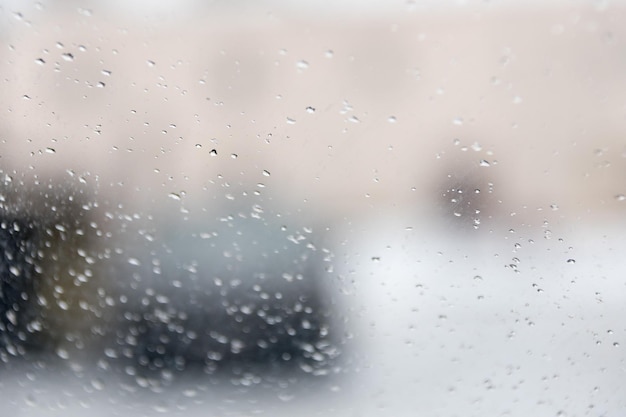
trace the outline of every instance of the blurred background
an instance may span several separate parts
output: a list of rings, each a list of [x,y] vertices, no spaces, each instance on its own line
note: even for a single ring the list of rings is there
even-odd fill
[[[625,267],[621,258],[626,222],[626,61],[624,31],[626,4],[600,1],[328,2],[172,2],[156,2],[0,1],[0,397],[13,416],[98,415],[410,415],[608,416],[626,412]]]

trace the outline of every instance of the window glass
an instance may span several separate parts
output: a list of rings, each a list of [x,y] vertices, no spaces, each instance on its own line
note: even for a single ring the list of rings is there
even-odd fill
[[[339,2],[162,2],[3,2],[0,6],[0,393],[3,408],[18,416],[93,415],[417,415],[606,416],[625,410],[626,284],[623,261],[626,197],[625,11],[623,4],[603,2]]]

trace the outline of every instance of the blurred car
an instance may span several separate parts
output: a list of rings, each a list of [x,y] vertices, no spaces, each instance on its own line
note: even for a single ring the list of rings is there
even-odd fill
[[[86,197],[66,185],[37,188],[29,192],[20,188],[6,189],[1,222],[2,262],[0,272],[1,348],[15,356],[36,354],[83,355],[111,360],[121,369],[130,364],[146,372],[165,369],[181,371],[191,366],[199,367],[209,372],[236,367],[280,372],[298,369],[317,375],[327,373],[341,351],[329,282],[329,251],[308,226],[296,228],[273,218],[276,213],[263,213],[259,205],[238,205],[181,216],[180,211],[148,210],[142,216],[114,215],[107,210],[91,209]]]
[[[329,372],[334,360],[340,352],[337,312],[330,289],[329,250],[322,245],[322,237],[307,226],[299,227],[281,222],[271,210],[261,213],[260,205],[238,205],[221,207],[192,215],[181,216],[179,211],[158,213],[134,220],[116,237],[114,254],[103,263],[102,273],[113,280],[109,292],[115,301],[111,341],[105,349],[108,355],[133,362],[146,371],[163,369],[182,370],[189,366],[204,367],[208,372],[235,367],[281,371],[298,368],[317,375]]]

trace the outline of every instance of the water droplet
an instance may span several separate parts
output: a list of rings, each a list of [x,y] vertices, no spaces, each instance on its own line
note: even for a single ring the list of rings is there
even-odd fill
[[[309,64],[308,62],[304,60],[301,60],[296,63],[296,67],[301,70],[305,70],[309,68]]]
[[[97,87],[99,88],[103,88],[107,85],[103,82],[99,81],[97,84]]]
[[[11,324],[16,325],[17,323],[17,317],[16,312],[12,310],[8,310],[5,314],[7,319],[8,319]]]
[[[489,167],[490,165],[490,163],[486,160],[481,160],[479,163],[480,166],[483,167]]]
[[[389,116],[387,120],[390,123],[395,123],[397,122],[397,118],[394,116]]]
[[[334,51],[332,50],[327,50],[325,53],[325,57],[328,58],[332,58],[334,54]]]
[[[348,120],[353,123],[360,123],[360,120],[355,116],[350,116]]]
[[[174,200],[180,201],[181,199],[181,195],[176,193],[173,193],[173,192],[169,194],[168,197]]]
[[[458,117],[454,119],[453,119],[452,123],[455,125],[463,125],[464,122],[463,119],[464,118]]]
[[[622,194],[619,194],[615,196],[615,199],[618,201],[623,202],[621,201],[626,201],[626,195]]]
[[[104,389],[104,382],[99,378],[97,378],[91,381],[91,383],[92,387],[97,390],[99,391]]]
[[[139,266],[141,265],[141,262],[136,258],[128,258],[128,262],[130,265]]]
[[[236,159],[238,158],[238,154],[234,153],[232,153],[231,156],[232,159]]]
[[[44,65],[45,64],[45,60],[41,58],[39,58],[35,60],[35,64],[36,63],[40,65]]]
[[[217,156],[217,154],[218,154],[216,149],[212,149],[210,152],[210,155],[213,156]]]
[[[49,148],[46,148],[45,152],[51,154],[57,153],[55,152],[57,151],[53,148],[47,147]]]
[[[159,413],[169,413],[170,411],[170,409],[167,404],[158,404],[153,406],[153,410]]]
[[[63,55],[62,53],[62,58],[66,61],[70,62],[74,60],[74,58],[73,54],[69,53],[64,53]]]
[[[202,148],[202,145],[200,144],[195,144],[195,148],[199,148],[198,149]]]
[[[316,109],[313,107],[310,106],[306,107],[306,112],[310,114],[311,114],[315,113]]]
[[[572,264],[576,263],[576,260],[575,259],[571,259],[571,258],[567,260],[567,263]]]
[[[69,355],[68,351],[62,348],[58,348],[56,351],[57,356],[58,356],[62,359],[69,359]]]
[[[111,71],[109,70],[103,70],[105,69],[101,70],[101,73],[106,76],[110,76],[111,75]]]
[[[288,402],[294,399],[295,397],[293,394],[281,393],[277,395],[279,399],[284,402]]]
[[[31,393],[32,394],[28,394],[25,400],[26,405],[30,407],[33,407],[37,405],[37,401],[35,396]]]
[[[155,62],[151,60],[147,60],[146,63],[149,67],[153,67],[157,64]]]
[[[287,124],[291,124],[292,125],[296,123],[296,120],[288,117],[286,119]]]
[[[472,150],[475,150],[473,151],[478,152],[482,150],[482,146],[477,142],[474,142],[471,146]]]
[[[513,103],[516,104],[520,104],[523,100],[520,96],[515,96],[513,99]]]

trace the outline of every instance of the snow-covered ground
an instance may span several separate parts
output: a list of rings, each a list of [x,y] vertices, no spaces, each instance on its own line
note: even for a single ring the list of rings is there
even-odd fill
[[[354,280],[355,351],[362,353],[361,373],[354,375],[360,391],[352,406],[364,415],[511,415],[619,415],[626,411],[625,391],[620,383],[626,376],[625,327],[622,320],[626,309],[626,284],[622,254],[626,241],[620,228],[584,228],[573,233],[554,233],[546,240],[545,229],[479,237],[425,233],[417,228],[403,232],[401,223],[394,230],[390,224],[375,233],[376,239],[363,239],[364,245],[346,266]]]
[[[366,416],[375,415],[488,416],[615,416],[626,412],[626,393],[623,382],[626,377],[626,281],[622,254],[626,246],[622,224],[546,235],[544,228],[498,236],[446,233],[436,227],[393,220],[350,233],[350,239],[336,255],[337,293],[342,294],[347,336],[344,355],[330,376],[252,374],[241,376],[210,376],[198,370],[164,375],[154,379],[118,375],[100,363],[83,363],[75,359],[22,363],[12,360],[0,376],[0,395],[4,410],[11,410],[13,416],[148,415],[222,416],[227,415],[313,415]]]

